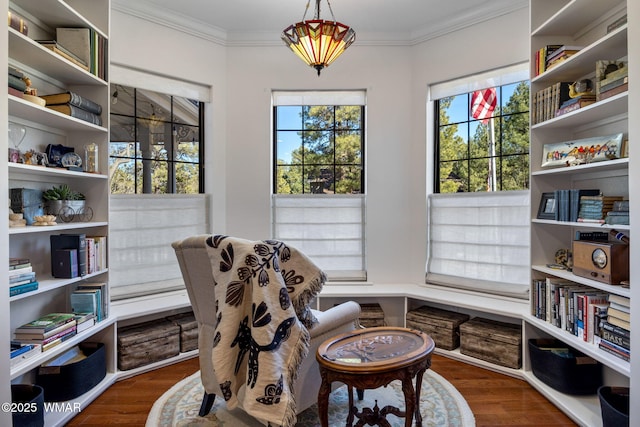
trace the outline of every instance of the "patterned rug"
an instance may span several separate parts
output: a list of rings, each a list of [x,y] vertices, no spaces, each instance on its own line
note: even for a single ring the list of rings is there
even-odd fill
[[[263,425],[239,409],[227,411],[223,399],[216,398],[212,411],[205,417],[199,417],[198,413],[203,395],[203,390],[198,372],[179,382],[166,392],[155,402],[146,422],[146,427],[169,426],[175,427],[196,426],[225,427],[258,427]],[[467,403],[460,393],[446,380],[430,369],[424,373],[420,405],[424,427],[470,427],[475,426],[475,419]],[[394,381],[386,387],[365,391],[363,401],[354,400],[358,408],[374,406],[376,398],[380,407],[390,404],[404,409],[404,398],[399,381]],[[331,394],[329,402],[329,426],[344,426],[348,411],[348,398],[346,386],[342,386]],[[296,426],[303,427],[319,427],[316,404],[299,414]],[[392,427],[404,427],[404,419],[390,414],[386,418]]]

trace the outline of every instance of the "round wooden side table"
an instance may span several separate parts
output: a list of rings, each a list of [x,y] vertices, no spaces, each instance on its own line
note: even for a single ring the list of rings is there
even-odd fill
[[[328,401],[332,382],[338,381],[348,385],[349,401],[349,413],[346,425],[351,427],[355,417],[359,418],[356,427],[377,424],[383,426],[389,425],[385,417],[389,413],[405,418],[405,426],[410,427],[415,415],[415,426],[422,427],[422,420],[419,405],[423,373],[431,366],[431,355],[435,346],[434,341],[427,335],[420,331],[397,327],[372,327],[342,334],[327,340],[319,346],[316,355],[319,366],[322,382],[318,395],[318,408],[321,426],[328,427]],[[381,409],[376,404],[374,408],[365,408],[359,413],[353,402],[353,388],[357,388],[360,399],[365,389],[373,389],[386,385],[395,380],[401,380],[405,401],[405,411],[388,404]],[[415,376],[416,382],[415,389],[412,382]]]

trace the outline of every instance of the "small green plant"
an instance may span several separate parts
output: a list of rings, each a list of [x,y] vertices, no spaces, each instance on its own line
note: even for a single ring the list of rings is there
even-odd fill
[[[61,184],[60,186],[49,189],[43,192],[43,199],[48,201],[65,200],[85,200],[85,196],[81,193],[71,189],[67,184]]]

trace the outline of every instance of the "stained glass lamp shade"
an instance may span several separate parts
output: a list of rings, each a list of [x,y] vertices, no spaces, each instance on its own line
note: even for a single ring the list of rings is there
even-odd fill
[[[320,0],[316,0],[316,19],[303,21],[293,24],[285,29],[280,38],[290,47],[292,51],[308,65],[316,69],[319,76],[321,70],[328,66],[344,52],[355,40],[355,31],[350,27],[334,20],[332,21],[319,19],[319,6]]]

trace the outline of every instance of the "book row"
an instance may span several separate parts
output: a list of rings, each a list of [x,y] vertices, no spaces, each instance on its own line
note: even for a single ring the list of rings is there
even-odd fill
[[[531,297],[531,314],[535,317],[545,321],[609,353],[628,361],[630,357],[630,299],[622,296],[601,291],[566,280],[550,277],[542,279],[536,279],[532,280]]]
[[[91,327],[97,322],[101,321],[108,317],[109,305],[108,287],[106,283],[86,283],[77,287],[70,295],[71,313],[50,313],[20,326],[15,329],[13,342],[22,346],[33,345],[38,345],[41,351],[46,351],[56,346]],[[22,351],[16,351],[15,356],[12,350],[11,357],[18,356],[27,350],[22,349]]]

